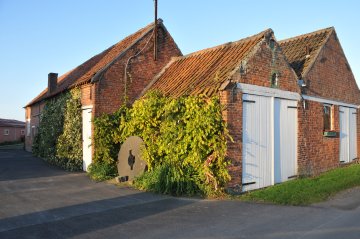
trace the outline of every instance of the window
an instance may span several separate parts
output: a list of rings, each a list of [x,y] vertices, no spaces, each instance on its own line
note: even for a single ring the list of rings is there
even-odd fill
[[[29,119],[26,123],[27,136],[29,137],[31,133],[30,121]]]
[[[324,127],[324,131],[330,131],[331,129],[331,105],[324,104],[323,107],[323,117]]]
[[[25,135],[25,130],[21,130],[21,135]]]
[[[277,87],[278,85],[278,75],[275,73],[273,73],[271,77],[271,87]]]
[[[4,135],[9,135],[9,129],[4,129]]]
[[[36,126],[32,126],[31,129],[31,137],[34,138],[35,138],[36,134]]]
[[[269,45],[272,50],[275,48],[275,40],[274,39],[270,39]]]

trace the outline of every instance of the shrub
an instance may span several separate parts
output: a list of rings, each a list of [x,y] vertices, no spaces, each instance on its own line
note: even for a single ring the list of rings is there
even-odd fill
[[[93,162],[88,168],[88,174],[93,180],[97,181],[101,181],[108,180],[117,176],[117,169],[116,164],[111,164],[104,162]]]
[[[108,164],[112,164],[116,163],[117,159],[117,155],[119,151],[120,147],[120,143],[115,141],[115,137],[117,130],[119,126],[121,117],[125,117],[127,111],[127,107],[122,107],[113,114],[104,114],[94,119],[94,144],[96,149],[94,156],[94,162],[104,162]]]
[[[124,106],[112,114],[104,114],[94,119],[94,141],[95,149],[93,166],[89,170],[89,176],[93,179],[97,181],[107,180],[109,178],[117,176],[117,170],[116,166],[117,158],[120,147],[120,143],[115,141],[115,136],[120,123],[121,118],[126,116],[127,108]]]
[[[126,115],[120,119],[120,125],[114,138],[116,142],[121,143],[128,137],[132,135],[140,136],[145,141],[145,148],[143,152],[143,156],[148,165],[149,171],[137,179],[136,185],[140,188],[168,194],[180,195],[185,194],[200,194],[209,195],[221,192],[230,178],[227,169],[228,163],[225,159],[227,129],[221,113],[222,109],[218,97],[209,99],[202,96],[191,96],[174,99],[165,97],[156,92],[151,92],[141,99],[135,102]]]

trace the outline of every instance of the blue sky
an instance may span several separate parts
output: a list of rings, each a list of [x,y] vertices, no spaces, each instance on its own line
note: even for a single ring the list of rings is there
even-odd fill
[[[0,118],[10,118],[24,120],[24,106],[47,86],[47,73],[56,71],[60,75],[73,68],[134,32],[153,21],[153,0],[1,0],[0,2]],[[359,25],[360,21],[360,1],[352,0],[306,0],[298,1],[272,0],[257,1],[233,0],[159,0],[159,15],[184,54],[205,48],[240,39],[257,33],[268,28],[272,28],[278,40],[328,27],[334,26],[358,84],[360,83],[360,48],[357,42],[360,37]]]

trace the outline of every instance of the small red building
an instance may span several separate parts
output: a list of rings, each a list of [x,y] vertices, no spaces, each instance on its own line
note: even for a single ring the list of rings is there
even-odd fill
[[[25,135],[25,123],[21,121],[8,119],[1,119],[0,117],[0,143],[13,142],[21,141],[24,139]]]

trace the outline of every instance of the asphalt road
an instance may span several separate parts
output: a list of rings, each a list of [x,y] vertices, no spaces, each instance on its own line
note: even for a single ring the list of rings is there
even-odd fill
[[[246,203],[237,201],[225,201],[190,199],[169,197],[142,192],[129,188],[120,188],[114,185],[93,182],[83,173],[68,173],[47,165],[41,160],[21,150],[0,150],[0,238],[131,238],[268,238],[340,238],[345,239],[360,238],[360,189],[355,189],[341,195],[331,201],[307,207],[293,207]]]

